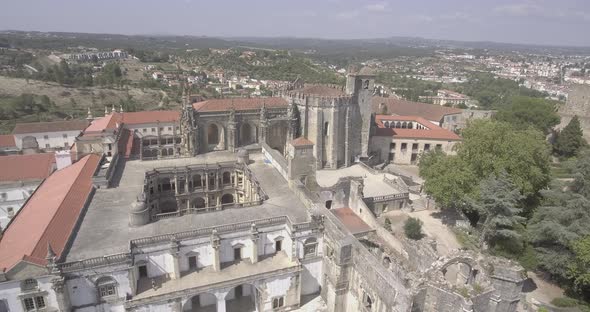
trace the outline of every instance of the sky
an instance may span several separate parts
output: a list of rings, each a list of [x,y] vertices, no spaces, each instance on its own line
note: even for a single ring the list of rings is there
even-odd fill
[[[340,39],[375,38],[402,36],[469,41],[488,41],[529,44],[590,46],[590,0],[351,0],[114,0],[0,0],[0,30],[28,30],[128,34],[192,35],[218,37],[238,37],[242,36],[271,37],[286,36]]]

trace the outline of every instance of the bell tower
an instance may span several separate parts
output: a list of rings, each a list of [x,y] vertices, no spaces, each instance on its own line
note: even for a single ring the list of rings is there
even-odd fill
[[[346,93],[353,97],[353,101],[358,105],[362,124],[358,125],[361,130],[361,146],[360,157],[369,157],[369,143],[372,120],[372,101],[375,78],[375,74],[373,70],[367,67],[360,68],[357,66],[351,66],[347,75],[346,89]]]

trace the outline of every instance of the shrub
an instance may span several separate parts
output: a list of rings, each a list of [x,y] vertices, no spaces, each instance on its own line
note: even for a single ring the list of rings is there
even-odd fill
[[[414,240],[418,240],[422,238],[424,236],[422,232],[422,228],[423,222],[420,220],[416,218],[410,217],[405,221],[404,225],[404,229],[405,235],[409,238]]]
[[[558,307],[576,307],[579,303],[579,301],[575,299],[567,297],[562,297],[560,298],[556,298],[551,301],[551,305],[552,304]]]
[[[392,229],[391,224],[391,220],[390,222],[389,218],[385,218],[384,224],[384,228],[389,231],[393,230]]]

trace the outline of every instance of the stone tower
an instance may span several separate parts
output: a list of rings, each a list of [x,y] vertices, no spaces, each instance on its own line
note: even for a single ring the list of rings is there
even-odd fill
[[[374,71],[366,67],[360,68],[357,66],[351,66],[348,71],[346,85],[346,93],[353,98],[353,102],[357,104],[360,112],[362,125],[358,125],[361,130],[360,133],[361,144],[360,157],[368,157],[369,153],[369,142],[372,119],[372,109],[371,105],[374,87],[375,75]]]
[[[198,132],[198,125],[195,121],[195,116],[193,107],[190,102],[187,88],[185,88],[183,94],[183,104],[181,114],[180,123],[180,127],[179,125],[181,140],[182,140],[181,155],[187,157],[196,155],[198,152],[198,140],[197,136]]]

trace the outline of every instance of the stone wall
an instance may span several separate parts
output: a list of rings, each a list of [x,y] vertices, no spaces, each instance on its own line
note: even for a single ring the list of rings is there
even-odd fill
[[[586,85],[575,85],[569,93],[567,102],[559,108],[558,112],[561,117],[561,123],[557,127],[558,129],[562,129],[568,124],[572,117],[577,115],[580,119],[580,123],[584,132],[584,136],[588,142],[590,139],[590,86]]]

